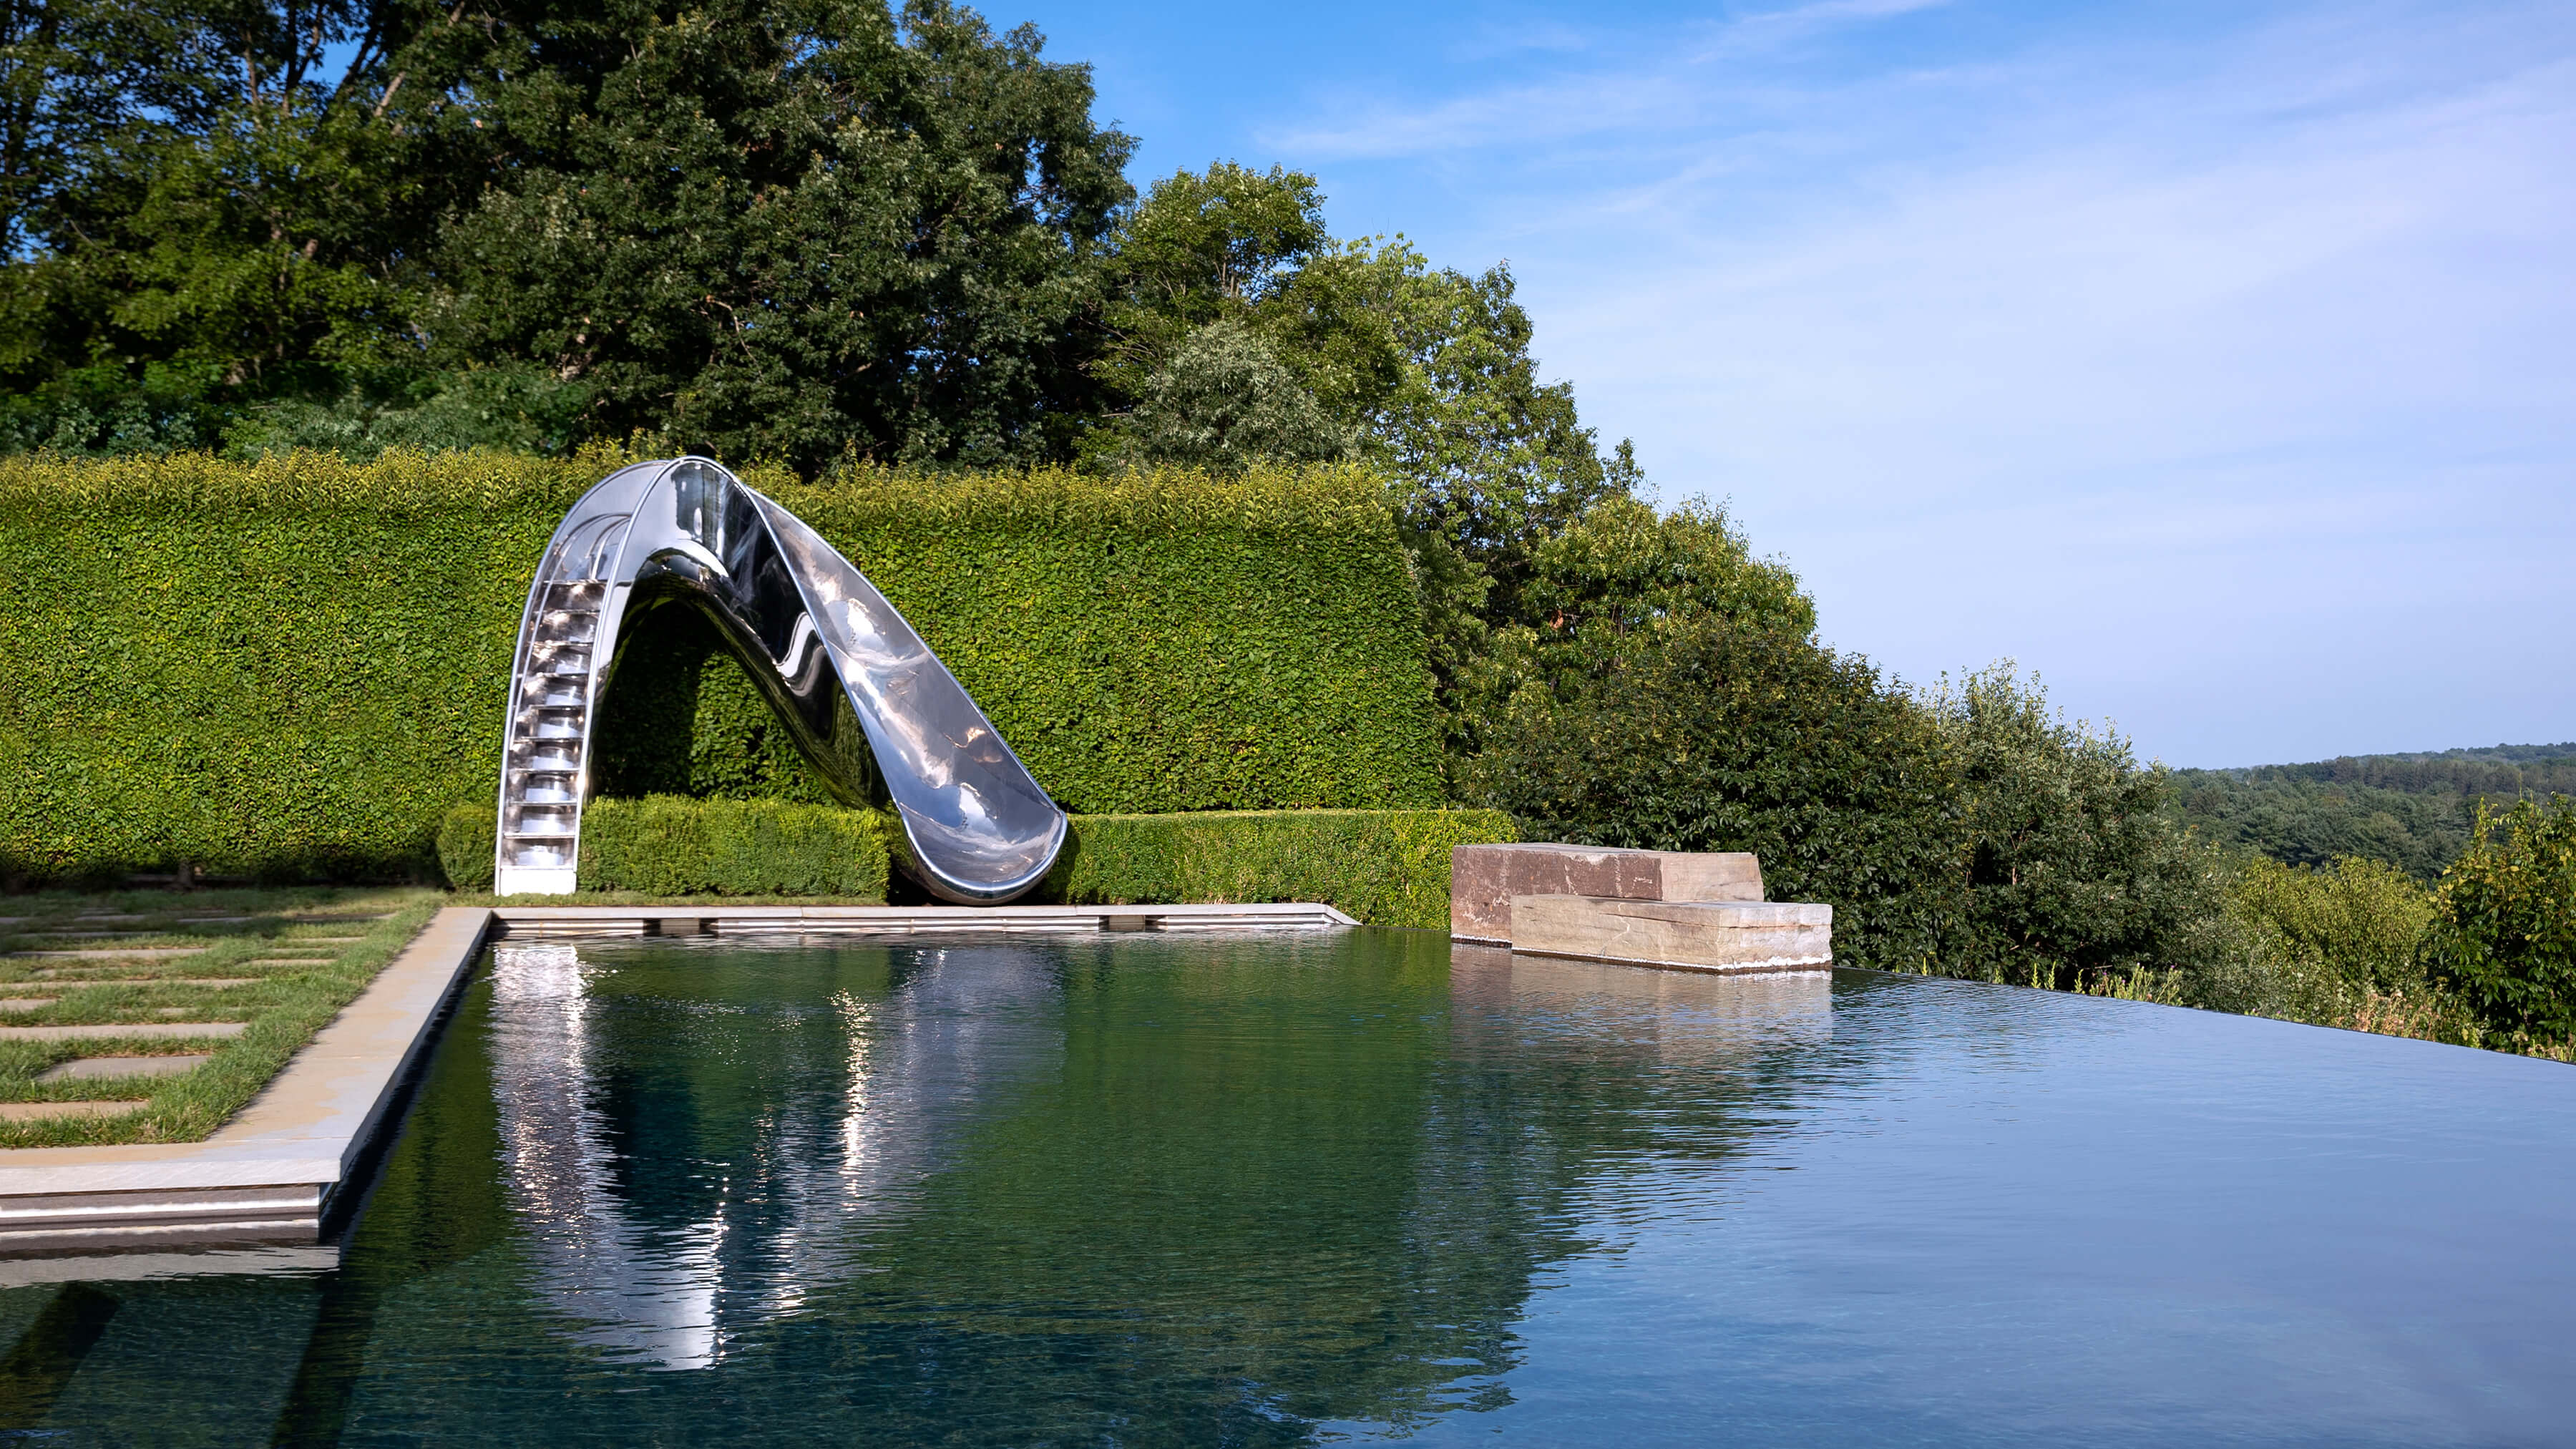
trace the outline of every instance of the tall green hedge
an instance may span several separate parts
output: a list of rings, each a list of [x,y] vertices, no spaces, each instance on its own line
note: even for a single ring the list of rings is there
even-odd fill
[[[600,454],[568,461],[470,453],[387,457],[361,467],[309,454],[238,465],[201,456],[91,462],[23,458],[0,464],[0,781],[0,872],[61,878],[189,861],[208,871],[353,877],[427,870],[437,819],[449,804],[493,787],[509,656],[534,560],[568,505],[622,458]],[[1436,731],[1412,586],[1375,483],[1360,472],[1329,470],[1216,479],[1194,474],[861,475],[811,486],[772,472],[748,476],[854,558],[939,651],[1053,796],[1076,812],[1430,805],[1439,799]],[[708,701],[671,695],[690,681],[638,676],[605,704],[601,729],[630,714],[699,720]],[[760,785],[695,793],[795,793],[780,770]],[[661,766],[644,757],[633,772],[643,794]],[[740,752],[719,740],[713,767]]]

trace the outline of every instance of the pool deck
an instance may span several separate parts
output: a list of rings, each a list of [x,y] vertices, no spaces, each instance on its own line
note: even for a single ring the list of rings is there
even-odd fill
[[[203,1142],[0,1150],[0,1256],[247,1243],[313,1243],[437,1036],[436,1027],[492,940],[646,935],[796,937],[974,932],[1073,934],[1124,931],[1329,929],[1359,924],[1331,906],[1304,904],[945,907],[542,907],[447,907],[239,1113]]]

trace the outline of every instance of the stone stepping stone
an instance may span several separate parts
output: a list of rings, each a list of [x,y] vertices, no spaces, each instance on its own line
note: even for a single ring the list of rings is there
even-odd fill
[[[315,915],[291,916],[286,918],[309,924],[346,924],[391,919],[393,912],[371,914],[343,915]]]
[[[148,1101],[73,1101],[0,1103],[0,1121],[39,1121],[65,1118],[121,1115],[144,1109]]]
[[[188,986],[224,989],[258,983],[266,978],[165,978],[130,978],[52,979],[47,984],[73,988],[140,986]]]
[[[38,1075],[36,1081],[46,1083],[69,1080],[89,1080],[118,1077],[180,1075],[211,1059],[206,1053],[162,1056],[108,1056],[79,1058],[59,1064]]]
[[[19,951],[7,953],[11,958],[82,958],[103,959],[126,958],[163,958],[202,954],[210,947],[188,947],[184,948],[139,948],[133,949],[93,948]]]
[[[30,938],[106,938],[136,935],[132,930],[53,930],[49,929],[14,933],[20,936]]]
[[[122,913],[89,913],[76,916],[72,919],[83,921],[141,921],[157,918],[152,914]]]
[[[356,943],[365,940],[365,936],[322,936],[282,939],[276,942],[277,946],[289,948],[305,945],[340,944]]]
[[[335,958],[326,956],[309,957],[267,957],[257,958],[241,963],[256,966],[278,967],[289,966],[319,966],[332,964]]]
[[[42,1009],[56,1003],[59,998],[53,997],[44,998],[0,998],[0,1013],[28,1012]]]
[[[218,915],[214,916],[183,916],[176,918],[184,924],[235,923],[253,921],[256,917],[240,915]]]
[[[0,1027],[0,1041],[21,1040],[61,1041],[127,1037],[163,1038],[214,1037],[239,1037],[247,1028],[248,1022],[205,1022],[201,1023],[117,1023]]]

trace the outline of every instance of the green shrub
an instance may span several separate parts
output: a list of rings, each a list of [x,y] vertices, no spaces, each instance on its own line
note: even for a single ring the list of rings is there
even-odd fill
[[[1526,838],[1662,850],[1755,852],[1772,899],[1833,904],[1837,958],[1853,964],[1903,969],[1946,958],[1963,936],[1962,902],[1954,878],[1959,839],[1955,783],[1932,718],[1864,660],[1824,650],[1796,630],[1703,619],[1652,621],[1625,632],[1600,631],[1565,647],[1553,675],[1526,683],[1488,724],[1485,749],[1461,771],[1470,798],[1510,812]]]
[[[267,877],[394,877],[427,872],[439,815],[496,784],[507,668],[533,563],[566,508],[621,457],[596,451],[568,461],[481,453],[391,454],[362,467],[307,453],[234,464],[199,455],[89,462],[29,457],[0,463],[0,666],[0,874],[62,879],[189,863]],[[1437,739],[1416,602],[1378,485],[1354,471],[1211,477],[1191,474],[858,475],[812,487],[771,472],[749,477],[854,557],[941,654],[1046,788],[1071,810],[1425,806],[1439,801]],[[603,737],[630,711],[702,722],[706,678],[727,663],[664,684],[699,696],[656,701],[651,670],[618,680],[601,712]],[[736,742],[646,730],[687,761],[738,761]],[[788,769],[765,766],[733,793],[797,793]],[[679,788],[659,766],[639,770],[635,794]]]
[[[2437,915],[2425,945],[2425,961],[2433,977],[2463,998],[2491,1030],[2562,1044],[2576,1037],[2576,799],[2558,795],[2547,807],[2525,798],[2500,816],[2480,805],[2470,847],[2445,872],[2437,890]]]
[[[1029,899],[1040,903],[1115,904],[1311,901],[1329,903],[1368,924],[1446,928],[1451,847],[1516,839],[1508,818],[1487,810],[1375,811],[1320,810],[1071,817],[1071,837],[1054,870]],[[660,797],[639,801],[593,800],[584,813],[580,889],[658,894],[823,895],[883,898],[889,854],[905,850],[899,828],[886,813],[777,801],[696,800]],[[437,844],[450,882],[462,889],[489,890],[493,874],[494,806],[470,801],[447,812]]]
[[[1445,929],[1449,919],[1450,850],[1458,844],[1516,840],[1509,817],[1484,810],[1353,811],[1319,810],[1073,817],[1072,841],[1038,892],[1042,900],[1072,904],[1310,901],[1328,903],[1367,924]]]
[[[784,801],[695,800],[664,796],[635,800],[595,799],[584,809],[578,883],[580,890],[658,895],[818,896],[883,901],[888,881],[888,854],[879,813]],[[441,821],[437,848],[450,882],[464,889],[489,890],[493,879],[495,806],[470,802],[454,807]]]
[[[2237,928],[2230,949],[2200,971],[2192,993],[2193,1003],[2329,1025],[2349,1025],[2378,998],[2420,996],[2426,984],[2418,949],[2434,913],[2433,894],[2393,866],[2356,857],[2341,857],[2323,869],[2289,865],[2244,852],[2235,858],[2227,883],[2230,924]]]

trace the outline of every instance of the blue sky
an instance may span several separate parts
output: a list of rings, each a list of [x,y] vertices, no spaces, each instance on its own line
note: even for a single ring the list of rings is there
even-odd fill
[[[1094,64],[1102,115],[1141,138],[1136,180],[1225,158],[1316,173],[1337,234],[1407,233],[1439,263],[1474,270],[1508,258],[1535,321],[1543,370],[1570,381],[1605,442],[1630,435],[1664,499],[1724,498],[1759,550],[1785,558],[1815,592],[1825,637],[1918,682],[2009,656],[2039,673],[2070,714],[2114,720],[2148,757],[2206,766],[2576,736],[2576,5],[2087,5],[1859,0],[1735,7],[992,5],[995,23],[1037,22],[1054,57]]]

